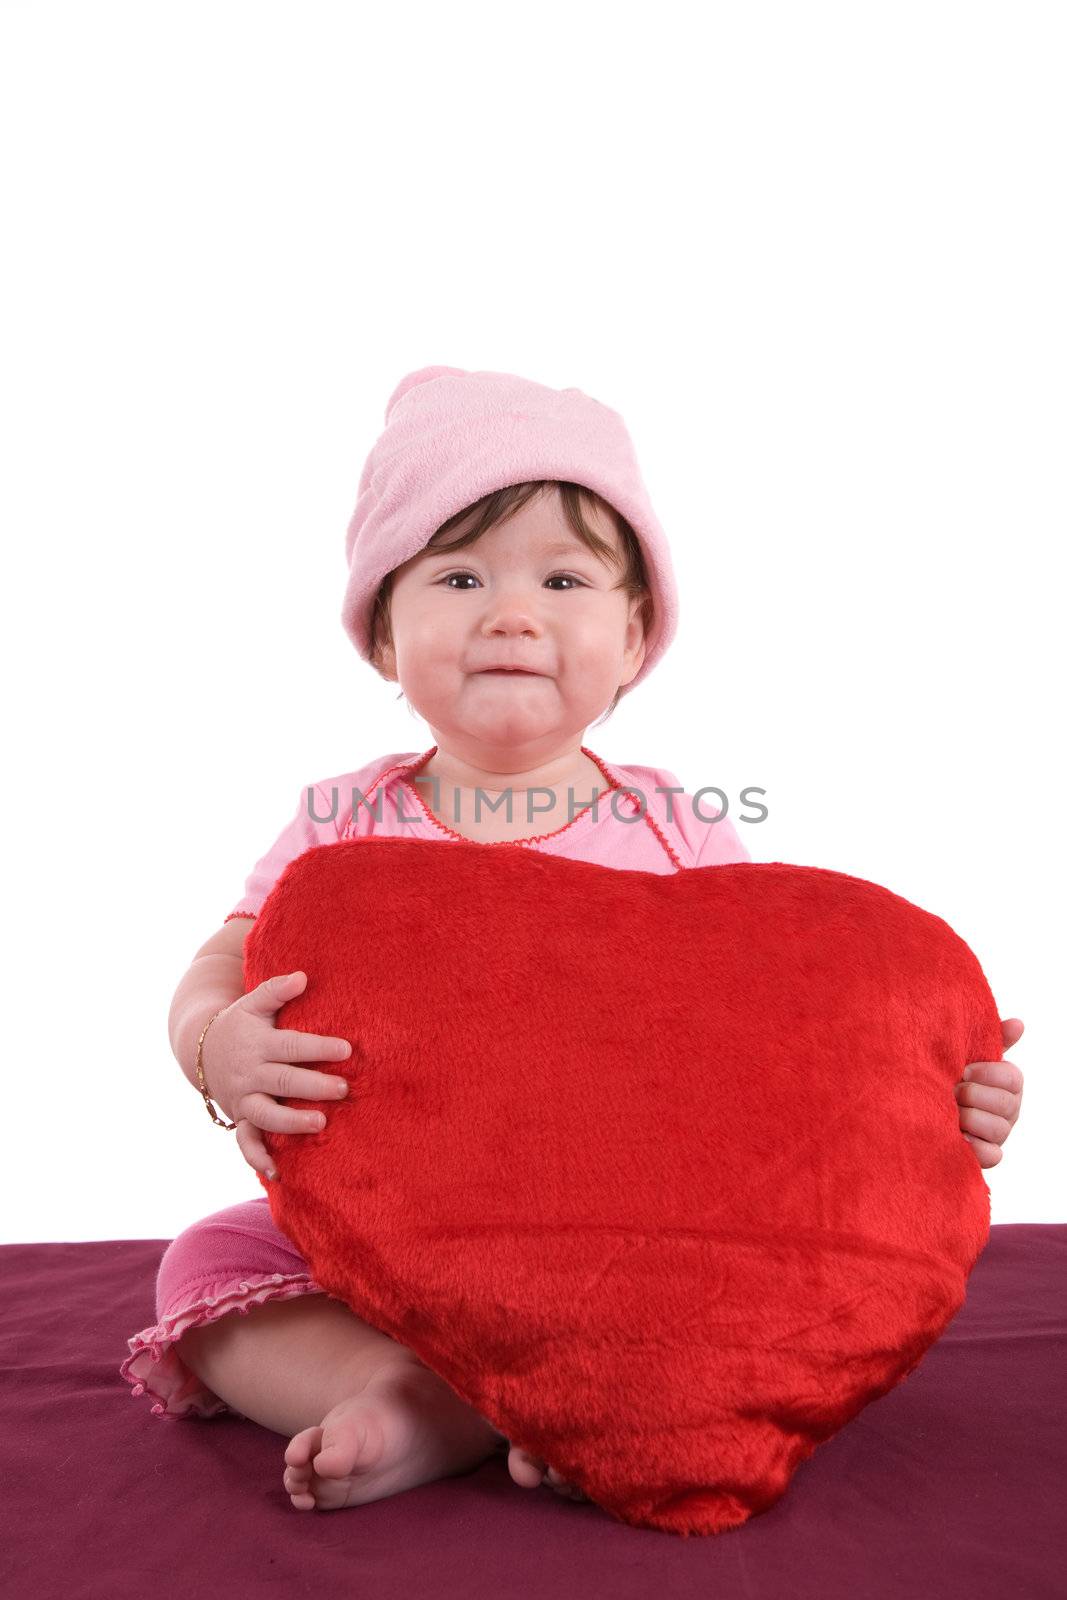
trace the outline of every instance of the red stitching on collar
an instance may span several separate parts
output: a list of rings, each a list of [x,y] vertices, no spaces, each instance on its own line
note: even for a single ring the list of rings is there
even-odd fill
[[[574,827],[592,810],[592,802],[585,806],[567,824],[547,834],[512,840],[476,841],[451,829],[432,813],[419,791],[406,775],[413,773],[430,759],[439,747],[435,745],[411,761],[395,763],[380,774],[364,797],[370,803],[378,785],[397,773],[404,774],[401,781],[418,803],[428,821],[443,834],[466,843],[475,842],[491,845],[505,844],[527,846],[553,839]],[[610,790],[618,790],[630,799],[631,804],[636,810],[637,804],[632,789],[618,779],[606,763],[587,747],[581,746],[580,750],[592,760],[607,782]],[[684,870],[683,863],[651,814],[646,800],[643,818],[677,870]],[[351,837],[354,812],[346,829],[346,837]]]

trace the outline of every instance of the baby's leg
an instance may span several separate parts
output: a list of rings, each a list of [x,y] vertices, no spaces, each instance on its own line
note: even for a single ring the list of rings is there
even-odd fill
[[[317,1422],[352,1390],[353,1384],[366,1379],[385,1364],[416,1358],[402,1346],[354,1315],[345,1304],[323,1293],[312,1293],[252,1307],[246,1314],[232,1314],[186,1331],[180,1341],[181,1358],[209,1389],[241,1415],[269,1429],[288,1436]]]
[[[128,1340],[130,1353],[120,1369],[136,1396],[149,1392],[153,1414],[211,1416],[229,1408],[279,1433],[296,1433],[286,1453],[286,1480],[300,1505],[352,1502],[336,1480],[353,1476],[352,1424],[331,1417],[340,1406],[349,1414],[354,1397],[362,1402],[383,1388],[405,1394],[405,1411],[434,1415],[461,1457],[475,1456],[473,1464],[508,1442],[408,1351],[321,1291],[296,1247],[275,1227],[265,1198],[228,1207],[189,1226],[171,1242],[161,1261],[156,1282],[156,1323]],[[535,1487],[546,1467],[513,1447],[507,1461],[512,1478],[524,1487]],[[363,1500],[396,1491],[372,1487],[370,1471],[362,1474]],[[340,1452],[323,1453],[323,1432],[330,1422],[328,1445],[343,1435]],[[570,1488],[549,1471],[548,1482],[560,1493]],[[430,1477],[466,1470],[448,1464]],[[474,1446],[489,1435],[480,1456]]]
[[[239,1413],[279,1433],[294,1435],[285,1453],[284,1483],[297,1509],[334,1509],[378,1499],[438,1478],[471,1471],[508,1441],[406,1348],[356,1316],[345,1304],[320,1292],[254,1306],[247,1312],[188,1329],[181,1339],[182,1360],[217,1395]]]

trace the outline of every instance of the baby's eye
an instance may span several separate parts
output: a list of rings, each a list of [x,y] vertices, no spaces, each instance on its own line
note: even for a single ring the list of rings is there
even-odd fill
[[[571,584],[583,585],[583,580],[571,574],[554,574],[544,581],[550,583],[562,578]],[[453,579],[462,578],[474,578],[475,574],[468,572],[454,572],[446,575],[441,581],[446,585],[450,585]]]

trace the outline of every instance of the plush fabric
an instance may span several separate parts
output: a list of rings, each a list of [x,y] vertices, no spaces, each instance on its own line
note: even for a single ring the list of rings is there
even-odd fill
[[[953,1087],[967,1062],[1003,1054],[997,1007],[974,954],[945,922],[878,885],[830,870],[780,863],[741,863],[665,876],[546,856],[516,847],[379,838],[311,848],[283,870],[245,944],[245,985],[302,968],[307,989],[277,1013],[277,1026],[350,1039],[347,1099],[313,1103],[329,1119],[321,1135],[266,1134],[280,1176],[265,1186],[276,1224],[294,1241],[322,1286],[411,1350],[512,1441],[548,1462],[612,1516],[634,1525],[700,1535],[731,1529],[775,1502],[811,1451],[912,1371],[964,1302],[967,1276],[989,1237],[989,1189],[959,1126]]]

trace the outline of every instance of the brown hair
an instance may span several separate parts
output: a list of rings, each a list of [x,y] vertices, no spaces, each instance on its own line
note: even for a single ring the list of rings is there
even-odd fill
[[[557,480],[534,480],[492,491],[441,524],[425,547],[448,551],[466,548],[523,507],[536,496],[558,489],[567,521],[578,538],[599,557],[618,567],[621,560],[613,547],[589,526],[583,514],[583,499],[606,512],[614,520],[623,548],[621,577],[613,587],[624,589],[630,598],[641,598],[639,613],[647,639],[653,622],[653,603],[640,544],[630,524],[600,495],[583,485]],[[370,632],[370,651],[372,662],[383,645],[391,643],[390,600],[394,572],[388,573],[380,585],[372,609]],[[615,709],[623,692],[621,686],[596,725],[608,719]],[[474,514],[472,527],[450,540],[447,535]]]

